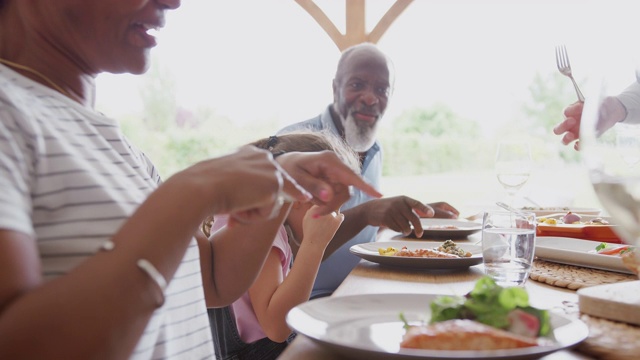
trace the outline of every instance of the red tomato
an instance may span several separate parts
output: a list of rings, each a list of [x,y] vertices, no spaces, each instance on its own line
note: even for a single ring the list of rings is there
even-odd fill
[[[625,250],[630,248],[630,246],[628,245],[624,245],[622,246],[611,248],[605,248],[599,251],[598,250],[598,254],[607,255],[620,255],[621,252]]]

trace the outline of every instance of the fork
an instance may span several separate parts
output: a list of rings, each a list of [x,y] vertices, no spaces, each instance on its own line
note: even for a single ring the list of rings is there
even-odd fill
[[[572,72],[566,48],[563,44],[559,46],[556,46],[556,59],[558,70],[564,75],[570,78],[576,91],[577,95],[579,101],[584,102],[584,97],[572,75]]]

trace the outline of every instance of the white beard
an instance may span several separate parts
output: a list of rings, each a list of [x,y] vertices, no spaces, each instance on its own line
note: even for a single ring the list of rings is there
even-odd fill
[[[352,149],[357,152],[365,152],[371,148],[375,141],[375,137],[377,125],[377,121],[373,126],[358,126],[358,124],[351,114],[349,114],[346,119],[342,119],[345,135],[345,140]]]

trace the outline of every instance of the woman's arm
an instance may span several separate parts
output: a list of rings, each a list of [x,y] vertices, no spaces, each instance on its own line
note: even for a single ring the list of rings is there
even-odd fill
[[[273,206],[278,185],[274,165],[268,153],[252,147],[244,147],[235,153],[199,163],[171,177],[151,194],[111,239],[116,249],[92,256],[68,273],[50,281],[42,282],[40,260],[36,245],[37,239],[19,232],[0,230],[0,319],[0,358],[93,358],[97,354],[106,358],[126,358],[130,356],[156,307],[160,294],[157,284],[135,264],[142,257],[154,265],[163,277],[170,282],[202,220],[210,214],[249,212],[253,222],[264,221]],[[333,188],[327,179],[343,185],[368,186],[336,157],[329,154],[320,154],[316,157],[294,157],[287,160],[317,199],[328,206],[339,206],[344,197],[344,193],[327,190]],[[255,277],[269,248],[261,245],[250,260],[240,264],[221,261],[212,269],[218,279],[241,269],[247,278]],[[309,196],[291,181],[285,181],[284,190],[296,200],[305,201]],[[228,303],[223,285],[218,285],[222,303]],[[213,256],[222,257],[235,250],[226,247]],[[38,339],[38,346],[33,346],[33,339]],[[296,159],[306,163],[298,164]]]
[[[199,188],[183,187],[182,181],[170,179],[148,198],[112,238],[116,249],[97,253],[66,274],[45,283],[41,277],[41,266],[35,238],[18,232],[5,230],[0,232],[0,253],[4,259],[0,263],[0,358],[91,358],[99,354],[107,358],[126,358],[130,356],[157,305],[157,301],[162,295],[157,285],[135,264],[138,259],[145,258],[157,268],[165,279],[170,280],[180,263],[195,230],[202,212],[209,206],[198,204]],[[38,346],[33,346],[33,339],[38,339]]]
[[[145,258],[170,282],[203,218],[210,213],[261,206],[270,209],[277,186],[274,176],[275,167],[265,152],[249,149],[239,153],[201,163],[170,178],[148,197],[145,201],[112,237],[116,249],[100,252],[88,258],[70,272],[45,283],[41,276],[41,264],[35,238],[20,232],[5,230],[0,231],[0,358],[93,358],[98,354],[106,358],[125,358],[129,357],[157,306],[157,301],[162,295],[156,283],[136,265],[137,260]],[[230,269],[219,269],[220,276],[229,275]],[[38,339],[38,346],[34,346],[33,339]],[[268,253],[267,247],[263,252],[263,258]]]

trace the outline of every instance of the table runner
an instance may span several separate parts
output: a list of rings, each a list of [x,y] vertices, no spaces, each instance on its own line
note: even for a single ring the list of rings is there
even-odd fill
[[[564,264],[556,263],[538,259],[535,259],[529,277],[533,280],[545,283],[553,286],[567,288],[573,290],[591,286],[637,280],[637,276],[630,274],[626,274],[602,270]]]
[[[589,337],[575,349],[579,352],[599,359],[622,360],[639,359],[640,350],[640,327],[628,324],[600,318],[580,313],[578,303],[565,303],[562,309],[568,316],[582,320],[589,328]],[[530,274],[532,280],[545,283],[549,285],[575,290],[585,287],[598,285],[637,280],[637,276],[633,275],[557,263],[536,259]]]

